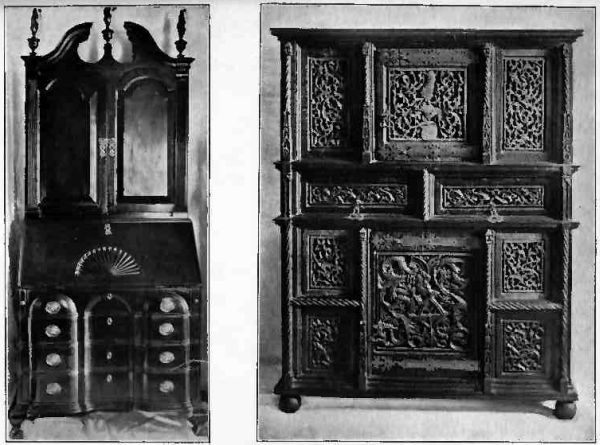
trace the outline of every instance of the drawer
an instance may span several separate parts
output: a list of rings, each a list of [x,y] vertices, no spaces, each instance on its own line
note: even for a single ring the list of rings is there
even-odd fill
[[[62,319],[64,318],[48,320],[31,318],[30,321],[31,342],[35,344],[40,342],[56,344],[66,343],[70,343],[74,344],[77,340],[77,330],[76,323],[68,319]]]
[[[499,215],[543,215],[548,216],[559,215],[560,211],[560,178],[533,176],[499,176],[492,174],[484,176],[480,174],[466,173],[461,177],[452,175],[434,174],[429,175],[430,189],[433,196],[427,197],[434,202],[434,215],[479,215],[489,217],[492,212]]]
[[[159,318],[151,318],[149,324],[149,329],[148,336],[151,341],[166,342],[170,343],[173,342],[189,341],[190,332],[189,327],[189,317],[161,317]]]
[[[89,356],[91,369],[104,368],[117,368],[130,367],[132,362],[132,347],[128,345],[121,345],[98,343],[92,343],[86,346],[86,353]]]
[[[32,348],[32,354],[33,372],[39,371],[43,372],[50,371],[60,371],[77,370],[78,366],[77,357],[77,348],[73,346],[42,345]]]
[[[146,367],[154,369],[158,371],[180,369],[184,368],[189,359],[189,347],[181,346],[166,346],[164,347],[151,347],[147,349]]]
[[[169,374],[145,374],[143,378],[144,380],[144,399],[152,404],[155,409],[161,407],[170,407],[181,408],[183,403],[189,403],[189,375],[186,371],[185,373]]]
[[[99,401],[128,401],[132,399],[133,389],[133,380],[131,374],[127,372],[108,372],[94,372],[86,375],[86,403],[94,404]]]
[[[57,373],[39,374],[34,377],[33,382],[35,390],[34,391],[35,403],[46,404],[55,404],[59,405],[74,404],[78,403],[78,376],[76,372],[68,373]]]
[[[129,342],[133,335],[134,321],[133,317],[122,317],[111,315],[107,315],[105,316],[97,316],[89,317],[86,321],[86,326],[87,332],[91,340],[100,339],[106,341],[118,342],[119,340]]]

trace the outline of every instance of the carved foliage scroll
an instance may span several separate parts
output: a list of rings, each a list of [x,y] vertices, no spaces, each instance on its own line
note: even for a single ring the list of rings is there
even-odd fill
[[[403,207],[407,205],[407,188],[406,184],[390,185],[341,185],[309,184],[307,187],[307,204],[310,206],[330,207],[339,206],[346,206],[359,203],[364,207],[386,206]]]
[[[505,372],[534,372],[542,370],[543,366],[543,350],[544,328],[542,324],[538,321],[507,320],[503,322],[504,351],[503,358],[504,364],[503,368]]]
[[[314,236],[312,235],[308,237],[309,249],[309,270],[308,272],[309,288],[314,289],[337,289],[346,287],[348,284],[348,260],[347,256],[348,248],[348,239],[342,236]]]
[[[385,123],[389,140],[463,140],[465,136],[466,96],[466,72],[462,69],[412,69],[390,68],[388,78],[388,115]]]
[[[326,57],[318,58],[310,57],[308,61],[309,77],[310,149],[340,149],[345,147],[347,130],[346,113],[347,107],[345,93],[348,80],[348,61],[343,58]]]
[[[469,256],[464,254],[450,253],[421,254],[420,252],[379,256],[377,264],[377,297],[378,314],[373,321],[373,330],[371,339],[374,345],[386,348],[404,348],[412,350],[431,349],[459,352],[465,351],[468,347],[470,332],[468,318],[468,287],[469,283],[467,267]]]
[[[441,192],[441,204],[443,209],[467,209],[488,208],[492,205],[498,208],[544,208],[544,187],[540,185],[530,186],[448,186],[442,185]]]
[[[540,57],[516,58],[511,57],[504,59],[504,136],[503,149],[509,151],[521,150],[536,151],[544,151],[544,137],[544,59]]]
[[[323,370],[332,369],[336,362],[336,347],[338,343],[340,334],[340,319],[335,317],[313,316],[308,316],[308,335],[309,339],[308,346],[308,366],[310,369]]]
[[[535,241],[504,241],[502,245],[502,288],[503,292],[544,292],[544,277],[545,245],[543,240],[537,240]]]

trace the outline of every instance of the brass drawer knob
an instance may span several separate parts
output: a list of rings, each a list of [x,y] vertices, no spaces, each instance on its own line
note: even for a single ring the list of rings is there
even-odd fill
[[[110,326],[113,324],[113,318],[111,317],[107,317],[106,322],[107,325]]]
[[[61,332],[61,330],[57,325],[53,324],[50,325],[49,325],[45,328],[45,332],[46,336],[50,338],[54,338],[59,336]]]
[[[107,374],[106,379],[105,379],[107,383],[111,383],[113,380],[113,376],[111,374]]]
[[[162,336],[166,336],[171,335],[174,331],[174,326],[170,323],[162,323],[159,327],[159,332]]]
[[[46,356],[46,362],[48,366],[53,367],[60,365],[61,361],[62,361],[60,355],[55,353],[51,353]]]
[[[169,351],[164,351],[160,353],[159,357],[159,361],[164,364],[166,364],[170,363],[174,361],[175,357],[173,353]]]
[[[170,393],[174,390],[175,386],[173,382],[169,380],[165,380],[159,384],[159,391],[163,393]]]
[[[54,315],[61,311],[61,306],[59,302],[55,301],[50,301],[46,303],[45,307],[45,311],[49,314]]]
[[[106,356],[106,360],[109,361],[112,359],[112,353],[111,351],[107,351]]]
[[[54,382],[52,383],[48,383],[46,387],[46,393],[49,395],[56,395],[60,393],[61,393],[62,389],[61,385],[58,383]]]
[[[160,310],[165,313],[168,313],[174,310],[176,306],[175,303],[171,297],[163,297],[161,301],[160,306]]]

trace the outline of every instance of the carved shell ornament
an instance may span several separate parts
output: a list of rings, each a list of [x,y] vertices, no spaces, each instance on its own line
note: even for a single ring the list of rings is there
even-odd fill
[[[123,249],[111,246],[104,246],[92,249],[84,253],[76,264],[74,275],[78,277],[85,275],[106,276],[119,277],[123,276],[138,275],[141,273],[141,268],[134,257]]]

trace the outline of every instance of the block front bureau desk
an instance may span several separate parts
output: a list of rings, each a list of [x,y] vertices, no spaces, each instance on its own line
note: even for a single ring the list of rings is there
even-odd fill
[[[281,42],[281,159],[275,163],[281,174],[281,214],[276,219],[281,235],[282,376],[275,389],[283,411],[294,412],[300,407],[301,395],[423,397],[507,397],[536,400],[556,399],[555,416],[573,418],[577,396],[570,374],[571,231],[578,226],[571,218],[572,138],[572,44],[583,32],[574,30],[505,31],[445,30],[327,30],[271,29]]]
[[[89,38],[92,22],[81,23],[68,30],[56,48],[47,55],[36,55],[39,9],[33,9],[29,45],[32,53],[24,57],[26,76],[26,207],[19,238],[18,275],[12,301],[17,350],[10,365],[10,380],[15,389],[9,408],[12,439],[23,438],[21,424],[25,418],[78,415],[96,410],[115,411],[141,410],[180,413],[190,420],[195,433],[200,433],[206,421],[200,383],[200,315],[201,283],[192,222],[187,216],[186,169],[188,134],[188,72],[194,59],[184,56],[185,11],[179,13],[177,47],[179,55],[173,58],[162,52],[146,28],[132,22],[123,22],[134,58],[121,64],[112,57],[112,8],[104,8],[104,55],[95,63],[84,62],[78,55],[78,46]]]

